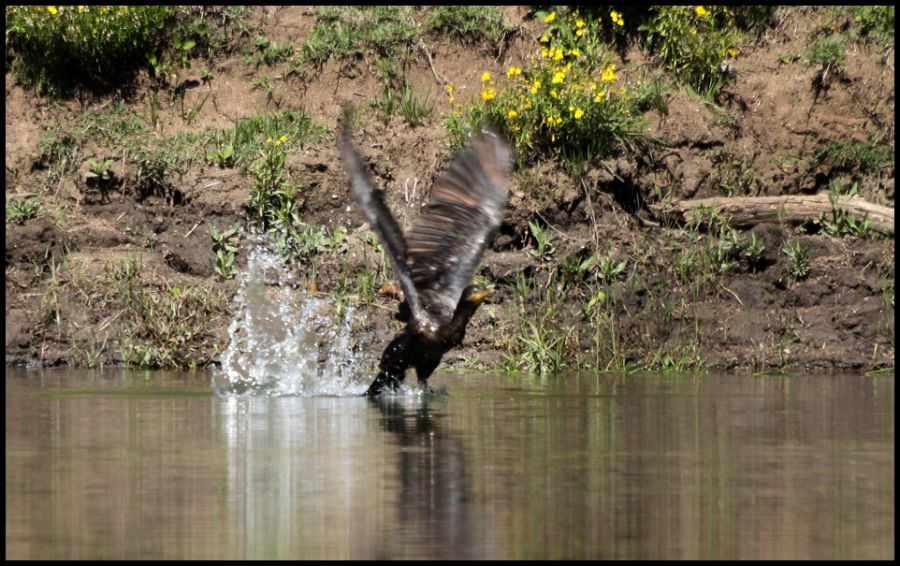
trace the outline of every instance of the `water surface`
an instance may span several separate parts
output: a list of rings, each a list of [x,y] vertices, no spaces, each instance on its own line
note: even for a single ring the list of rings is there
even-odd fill
[[[6,369],[6,557],[10,559],[345,558],[856,559],[894,557],[894,377],[889,376],[618,376],[579,374],[548,378],[438,372],[431,381],[450,394],[427,397],[411,395],[375,402],[359,397],[214,396],[209,373],[30,371]]]

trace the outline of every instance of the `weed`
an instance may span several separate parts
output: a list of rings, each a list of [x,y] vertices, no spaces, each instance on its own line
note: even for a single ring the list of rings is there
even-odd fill
[[[832,207],[832,215],[830,220],[823,214],[820,221],[827,234],[835,236],[849,235],[859,237],[866,237],[873,232],[869,225],[867,214],[860,219],[847,213],[840,203],[842,197],[851,198],[858,195],[858,186],[855,182],[848,191],[838,182],[832,182],[829,188],[829,201]]]
[[[682,83],[691,87],[704,97],[711,98],[734,76],[728,71],[727,61],[738,54],[736,47],[741,37],[734,25],[734,12],[731,8],[720,6],[705,7],[701,6],[661,6],[653,9],[655,14],[638,29],[646,33],[645,40],[649,48],[660,56],[669,71]]]
[[[518,329],[509,339],[509,353],[505,355],[503,366],[506,371],[524,370],[541,375],[555,373],[564,367],[566,354],[566,335],[559,333],[553,322],[562,302],[562,297],[556,293],[554,282],[549,282],[544,291],[533,279],[520,275],[517,279],[514,289],[517,295],[519,316]],[[536,305],[535,310],[529,307]]]
[[[464,41],[475,43],[485,40],[496,46],[514,29],[508,23],[499,8],[495,6],[485,6],[470,5],[466,6],[436,6],[425,22],[425,27],[432,30],[448,32],[459,37]]]
[[[414,94],[407,84],[406,86],[404,83],[399,104],[401,113],[408,123],[412,126],[420,125],[433,114],[434,104],[429,95],[423,100]]]
[[[879,173],[891,165],[893,151],[888,147],[873,140],[868,142],[849,141],[845,142],[827,142],[813,155],[813,163],[821,167],[825,167],[849,173],[855,177],[872,173]]]
[[[240,227],[240,223],[235,223],[223,232],[219,232],[214,226],[209,226],[208,231],[213,241],[213,250],[216,255],[214,270],[219,276],[221,280],[231,279],[234,275],[233,268],[233,264],[238,248],[232,241],[236,236]]]
[[[113,164],[113,160],[105,160],[101,161],[93,159],[89,159],[87,163],[88,163],[89,170],[84,174],[88,178],[103,182],[111,180],[112,176],[112,171],[108,168]]]
[[[808,275],[809,267],[807,259],[808,251],[803,247],[799,241],[792,247],[785,242],[782,252],[792,261],[788,269],[794,277],[798,279],[804,278]]]
[[[34,85],[39,91],[64,92],[77,85],[96,84],[107,86],[121,85],[123,74],[136,70],[135,62],[141,60],[139,56],[149,50],[165,30],[176,9],[169,6],[14,6],[7,9],[7,26],[6,37],[8,50],[15,54],[14,69],[25,84]]]
[[[550,233],[549,228],[544,228],[536,221],[529,221],[529,228],[535,241],[535,249],[528,251],[531,255],[539,259],[547,259],[554,254],[555,249],[550,240]]]
[[[410,7],[392,6],[359,7],[344,6],[318,8],[316,25],[312,30],[302,50],[303,59],[320,68],[327,60],[358,57],[368,50],[390,61],[398,60],[400,48],[411,43],[418,29],[411,17]]]
[[[39,200],[35,198],[20,199],[16,198],[9,198],[6,203],[6,223],[22,224],[26,221],[36,216],[41,207]]]
[[[764,243],[756,238],[756,234],[751,232],[751,240],[745,247],[743,251],[745,257],[749,265],[752,270],[758,270],[762,262],[765,249]]]
[[[846,56],[845,43],[840,37],[830,37],[818,40],[807,50],[807,55],[810,65],[818,66],[818,71],[813,83],[817,89],[826,88],[833,77],[843,77],[844,64]]]
[[[610,284],[619,278],[626,268],[628,263],[627,259],[617,262],[615,261],[611,248],[609,248],[605,256],[601,256],[597,264],[597,277],[605,284]]]
[[[217,165],[221,168],[233,167],[234,163],[234,157],[235,153],[233,144],[228,144],[221,149],[213,151],[208,155],[208,159]]]

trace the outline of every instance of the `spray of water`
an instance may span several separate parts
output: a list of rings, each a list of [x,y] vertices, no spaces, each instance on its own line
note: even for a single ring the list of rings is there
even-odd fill
[[[348,307],[340,319],[335,315],[334,304],[328,299],[314,296],[288,283],[291,277],[281,257],[259,243],[253,245],[234,300],[234,318],[229,327],[230,343],[221,359],[221,368],[213,371],[213,386],[218,395],[244,394],[278,396],[337,396],[358,395],[365,391],[370,376],[358,376],[359,356],[351,348],[350,329],[354,309]]]

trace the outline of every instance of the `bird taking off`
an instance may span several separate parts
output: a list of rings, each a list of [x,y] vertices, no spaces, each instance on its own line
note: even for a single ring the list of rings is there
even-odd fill
[[[350,189],[355,201],[382,243],[404,294],[409,314],[406,327],[396,334],[382,354],[378,374],[365,395],[376,395],[387,387],[395,390],[404,379],[407,368],[414,368],[423,388],[446,352],[462,343],[469,319],[490,294],[488,290],[470,283],[486,249],[490,246],[502,220],[506,201],[506,187],[511,167],[511,153],[506,140],[490,128],[471,138],[469,147],[456,155],[445,172],[436,180],[430,198],[406,236],[384,202],[383,191],[374,187],[359,153],[353,144],[348,116],[345,112],[338,135],[338,144],[343,164],[350,179]]]

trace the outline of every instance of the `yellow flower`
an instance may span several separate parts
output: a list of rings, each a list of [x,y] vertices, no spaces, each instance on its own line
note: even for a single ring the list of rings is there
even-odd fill
[[[452,104],[456,101],[455,97],[451,96],[449,96],[448,101],[451,105]]]
[[[706,7],[702,6],[696,6],[695,9],[695,13],[700,17],[706,17],[709,15],[709,11],[704,8]]]
[[[584,20],[580,19],[576,21],[576,26],[577,28],[581,28],[585,26],[585,24]]]
[[[54,15],[58,13],[58,11],[56,7],[54,6],[48,6],[47,8],[48,12],[49,12]]]
[[[738,55],[739,54],[739,50],[735,48],[729,48],[727,51],[727,52],[730,57],[734,57]]]
[[[562,49],[558,48],[555,53],[553,57],[554,60],[562,60],[564,57],[564,53]]]
[[[481,77],[481,81],[484,82],[485,82],[491,79],[491,74],[488,72],[484,72]]]
[[[689,31],[689,32],[691,36],[695,36],[697,35],[697,31],[695,28],[691,28]]]
[[[508,117],[509,119],[513,119],[517,117],[518,114],[516,110],[510,110],[508,113]]]
[[[488,101],[493,100],[496,96],[496,92],[494,88],[488,88],[481,92],[481,96],[484,101]]]
[[[605,92],[601,90],[601,91],[598,92],[594,98],[594,102],[599,103],[603,101],[605,96]]]
[[[571,49],[569,52],[569,54],[574,56],[577,57],[581,55],[581,51],[576,48],[575,49]]]
[[[507,76],[508,78],[512,78],[514,76],[521,75],[522,71],[522,69],[517,67],[512,66],[507,72]]]
[[[288,138],[287,135],[283,135],[285,134],[281,135],[278,141],[279,144],[286,142]]]
[[[624,25],[624,21],[622,17],[621,13],[620,13],[616,11],[611,11],[610,13],[610,17],[615,25],[622,26]]]
[[[266,143],[271,144],[273,141],[271,136],[268,136],[266,140]]]
[[[618,78],[615,73],[616,66],[615,64],[611,64],[605,68],[601,75],[601,79],[606,82],[614,82],[618,80]]]
[[[551,97],[556,98],[558,98],[558,95],[556,90],[555,89],[551,89],[550,93]]]
[[[542,43],[546,43],[550,41],[550,39],[547,35],[543,35],[540,39],[539,41]]]
[[[578,120],[582,118],[584,114],[583,110],[579,108],[577,108],[574,113],[574,117],[577,121]]]
[[[553,22],[556,18],[556,12],[552,12],[544,18],[544,23],[549,23]]]
[[[81,5],[78,5],[77,7],[77,11],[80,13],[82,13],[86,11],[86,10],[85,6]]]
[[[577,29],[575,33],[577,37],[581,37],[583,35],[584,31],[583,29]]]
[[[524,104],[523,104],[521,108],[524,110],[527,110],[532,108],[532,105],[531,100],[526,100]]]
[[[541,47],[540,51],[542,56],[545,57],[550,57],[550,51],[545,47]]]
[[[454,91],[454,87],[452,84],[448,84],[445,89],[448,94],[448,95],[452,95],[452,94]]]
[[[562,83],[565,77],[565,73],[563,72],[556,72],[553,77],[551,82],[553,83],[551,84],[558,84]]]
[[[575,111],[575,107],[572,105],[568,105],[570,106],[568,108],[569,112],[573,112]]]

